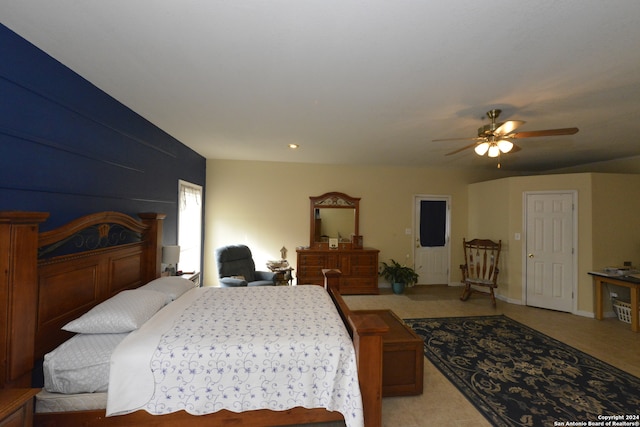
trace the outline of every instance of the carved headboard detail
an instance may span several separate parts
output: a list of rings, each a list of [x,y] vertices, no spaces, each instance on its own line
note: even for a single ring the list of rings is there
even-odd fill
[[[35,358],[40,358],[72,335],[59,328],[101,302],[123,290],[136,288],[160,276],[162,228],[163,214],[139,214],[142,222],[119,212],[101,212],[77,219],[57,229],[40,233],[38,244],[40,258],[38,262],[38,295],[36,319]]]

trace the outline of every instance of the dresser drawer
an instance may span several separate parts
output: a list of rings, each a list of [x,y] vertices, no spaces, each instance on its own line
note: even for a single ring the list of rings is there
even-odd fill
[[[351,265],[351,274],[355,276],[373,276],[373,275],[377,276],[378,272],[377,265],[372,263],[368,263],[370,264],[365,264]]]
[[[355,250],[351,257],[351,262],[352,266],[370,266],[377,267],[377,260],[378,258],[377,253],[370,253],[364,252],[360,253]]]
[[[367,249],[348,250],[338,249],[297,249],[297,284],[324,284],[323,269],[335,269],[340,270],[339,291],[344,294],[378,294],[378,249]]]
[[[326,256],[322,254],[303,254],[298,256],[298,264],[300,267],[307,266],[317,267],[318,266],[322,267],[327,261]]]

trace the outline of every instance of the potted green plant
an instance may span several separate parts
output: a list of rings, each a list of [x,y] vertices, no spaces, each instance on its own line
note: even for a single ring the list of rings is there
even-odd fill
[[[403,294],[405,286],[412,286],[417,283],[419,276],[413,268],[400,264],[391,258],[390,263],[383,262],[380,270],[379,275],[391,283],[393,292],[397,294]]]

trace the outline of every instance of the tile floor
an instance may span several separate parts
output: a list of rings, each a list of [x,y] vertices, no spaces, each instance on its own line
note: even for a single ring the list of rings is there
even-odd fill
[[[492,307],[489,299],[480,295],[474,295],[466,302],[459,301],[460,287],[434,286],[417,286],[407,290],[404,295],[394,295],[390,289],[381,289],[381,295],[345,296],[345,300],[351,309],[392,309],[400,318],[445,317],[504,314],[513,319],[555,338],[636,376],[640,377],[640,333],[632,333],[629,325],[612,318],[601,321],[571,314],[517,305],[499,301],[496,308]],[[384,427],[452,426],[456,427],[479,426],[491,426],[486,420],[425,357],[424,362],[424,394],[417,396],[383,398],[383,423]]]

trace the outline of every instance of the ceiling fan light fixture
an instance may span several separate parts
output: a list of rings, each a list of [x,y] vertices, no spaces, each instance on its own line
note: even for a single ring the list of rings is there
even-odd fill
[[[477,141],[466,146],[445,154],[447,156],[455,154],[473,147],[477,155],[482,156],[486,154],[491,158],[499,157],[501,153],[507,153],[520,150],[520,147],[511,142],[510,139],[516,139],[538,137],[566,135],[572,135],[578,132],[578,128],[574,127],[572,128],[550,129],[534,131],[515,132],[516,129],[525,123],[523,120],[508,120],[504,122],[497,122],[498,117],[500,116],[501,110],[497,109],[492,109],[486,113],[491,123],[478,128],[477,137],[473,138],[456,138],[436,139],[432,141],[469,140]]]
[[[476,154],[483,156],[489,149],[489,143],[487,142],[483,142],[483,143],[476,145],[474,151],[475,149]]]
[[[511,151],[513,147],[513,143],[511,141],[505,140],[501,140],[497,142],[497,143],[499,150],[503,153],[507,153]]]

